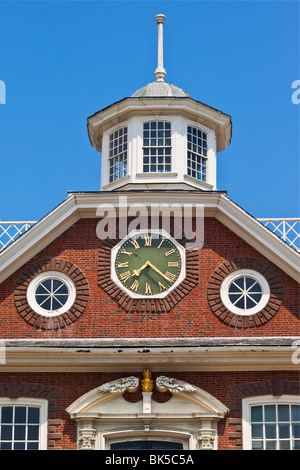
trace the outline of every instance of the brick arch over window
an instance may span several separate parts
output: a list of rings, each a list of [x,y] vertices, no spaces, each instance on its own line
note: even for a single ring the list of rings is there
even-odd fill
[[[275,375],[268,381],[260,381],[248,383],[232,387],[229,392],[229,396],[234,399],[234,404],[231,409],[235,416],[228,419],[228,424],[235,427],[235,431],[228,434],[228,438],[235,441],[235,445],[229,448],[233,450],[242,450],[243,441],[242,440],[242,400],[245,398],[267,395],[279,396],[284,395],[300,395],[300,382],[284,381],[281,379],[280,375]]]
[[[51,258],[53,259],[39,260],[26,268],[19,277],[16,283],[14,293],[14,300],[16,308],[22,318],[31,325],[37,328],[47,330],[58,330],[64,328],[77,320],[83,313],[87,306],[89,298],[89,285],[87,280],[81,269],[69,261],[57,258]],[[27,290],[30,283],[36,276],[47,271],[57,271],[66,275],[73,281],[76,291],[76,298],[71,308],[66,312],[54,317],[48,317],[40,315],[32,310],[27,299]]]
[[[55,441],[61,439],[61,434],[55,432],[55,426],[61,426],[61,420],[57,418],[57,413],[62,411],[62,407],[57,405],[56,400],[62,397],[61,389],[53,386],[33,383],[21,383],[17,377],[12,377],[9,382],[0,385],[0,397],[13,399],[20,398],[32,398],[48,400],[48,448],[54,448]]]
[[[207,298],[211,309],[218,319],[227,325],[235,328],[246,329],[256,327],[263,325],[272,319],[279,310],[283,299],[284,291],[283,285],[280,277],[275,269],[265,261],[258,258],[247,256],[241,256],[229,260],[223,263],[216,268],[210,278],[207,287]],[[267,305],[259,312],[252,315],[240,315],[230,312],[224,304],[221,298],[221,285],[228,275],[240,269],[250,269],[256,271],[265,277],[269,285],[270,291],[270,296]]]

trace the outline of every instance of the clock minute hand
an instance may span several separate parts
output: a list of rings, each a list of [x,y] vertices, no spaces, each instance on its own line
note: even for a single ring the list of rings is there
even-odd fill
[[[150,267],[158,273],[165,279],[169,282],[170,282],[170,279],[166,276],[155,266],[149,261],[148,264]]]

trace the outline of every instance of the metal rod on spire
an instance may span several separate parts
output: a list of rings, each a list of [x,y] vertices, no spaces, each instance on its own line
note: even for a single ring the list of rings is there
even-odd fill
[[[165,78],[166,74],[166,72],[163,66],[163,24],[166,18],[163,14],[159,14],[157,15],[156,15],[155,19],[158,25],[158,54],[157,67],[154,74],[155,77],[157,82],[163,82]]]

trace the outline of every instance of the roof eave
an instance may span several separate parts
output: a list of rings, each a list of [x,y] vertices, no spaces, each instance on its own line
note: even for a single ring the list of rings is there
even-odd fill
[[[88,134],[91,143],[98,151],[102,152],[102,142],[103,132],[119,122],[123,121],[136,113],[141,114],[155,114],[162,111],[167,114],[172,114],[176,113],[186,115],[195,120],[198,120],[215,129],[217,138],[217,152],[222,150],[231,143],[232,128],[231,116],[217,109],[188,97],[127,97],[106,107],[89,117],[87,121]]]
[[[89,372],[121,371],[127,372],[136,371],[138,365],[141,368],[149,367],[153,372],[160,371],[162,367],[170,373],[182,368],[187,371],[199,371],[282,370],[294,371],[298,369],[296,362],[291,360],[291,351],[295,350],[300,341],[298,335],[290,337],[280,337],[226,338],[222,337],[202,338],[103,338],[51,339],[9,339],[4,342],[6,355],[4,364],[0,365],[0,370],[8,372],[33,372],[37,371],[50,372],[76,372],[80,371]]]

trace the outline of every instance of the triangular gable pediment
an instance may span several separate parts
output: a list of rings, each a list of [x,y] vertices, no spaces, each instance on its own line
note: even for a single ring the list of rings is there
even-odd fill
[[[81,218],[100,218],[100,214],[104,215],[106,207],[114,209],[118,215],[121,200],[122,205],[125,199],[128,205],[135,205],[135,210],[138,211],[138,205],[145,207],[162,204],[171,206],[175,204],[184,204],[193,207],[197,204],[202,207],[204,216],[214,217],[250,245],[294,279],[300,283],[300,255],[282,240],[236,204],[231,201],[224,193],[218,192],[182,191],[166,192],[157,191],[153,192],[142,191],[137,192],[132,191],[127,193],[121,192],[70,193],[69,197],[37,223],[27,232],[0,253],[0,282],[2,282],[68,229]]]

